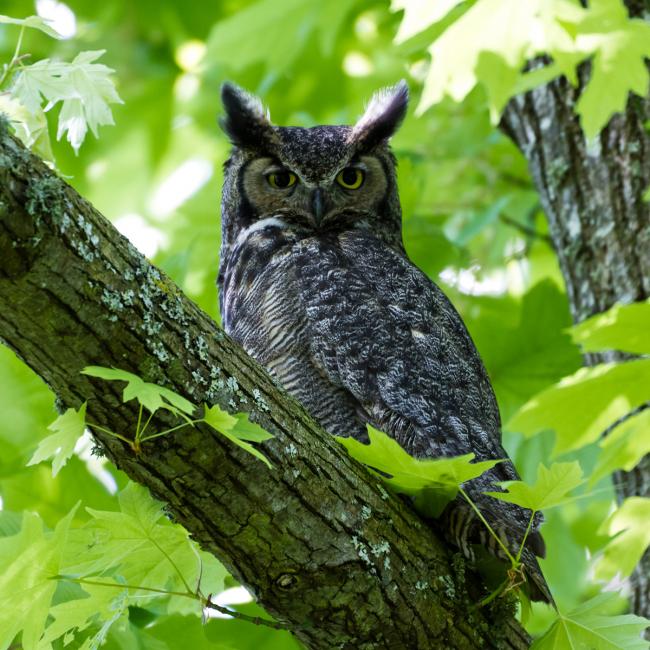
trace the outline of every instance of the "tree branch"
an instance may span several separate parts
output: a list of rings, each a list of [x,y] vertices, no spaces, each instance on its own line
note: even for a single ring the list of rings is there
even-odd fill
[[[136,457],[126,443],[95,429],[94,436],[109,458],[135,481],[147,486],[203,547],[216,556],[252,592],[263,607],[292,631],[309,648],[528,648],[528,638],[503,607],[474,610],[468,592],[477,589],[477,580],[452,566],[450,551],[404,501],[391,495],[357,463],[235,343],[161,272],[149,264],[97,211],[2,128],[0,132],[0,336],[57,394],[62,406],[78,406],[87,399],[89,419],[116,432],[132,429],[138,408],[121,402],[119,386],[79,374],[85,365],[113,366],[133,371],[151,381],[164,384],[198,403],[217,403],[231,411],[245,411],[277,437],[264,444],[264,451],[274,465],[273,471],[208,428],[188,428],[143,444],[143,453]],[[154,420],[152,427],[170,426]]]

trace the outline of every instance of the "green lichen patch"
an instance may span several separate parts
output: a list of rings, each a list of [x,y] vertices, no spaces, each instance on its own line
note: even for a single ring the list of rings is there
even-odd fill
[[[60,224],[63,220],[66,213],[65,204],[65,192],[61,181],[53,176],[33,177],[27,186],[26,193],[25,210],[39,223],[43,215],[50,215],[55,223]]]

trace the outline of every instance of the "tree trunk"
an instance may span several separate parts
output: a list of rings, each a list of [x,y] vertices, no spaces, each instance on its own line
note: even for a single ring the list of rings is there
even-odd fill
[[[407,504],[389,493],[266,374],[162,273],[149,264],[98,212],[6,132],[6,126],[0,129],[0,336],[58,395],[61,407],[78,406],[88,399],[88,420],[127,435],[134,427],[137,409],[120,401],[122,385],[90,378],[79,373],[85,365],[117,366],[137,373],[150,381],[165,384],[197,403],[217,403],[231,411],[245,411],[276,436],[263,447],[274,466],[273,471],[208,428],[190,428],[145,444],[137,457],[126,444],[100,432],[95,437],[106,454],[135,481],[147,486],[203,547],[216,555],[259,602],[309,648],[399,649],[470,648],[528,648],[529,638],[513,619],[510,606],[503,603],[492,611],[476,610],[467,592],[476,591],[476,579]]]
[[[587,145],[574,109],[581,90],[572,87],[564,77],[511,100],[503,116],[502,127],[525,155],[549,223],[551,236],[564,278],[574,321],[579,322],[618,303],[629,303],[650,298],[650,204],[642,199],[650,182],[650,135],[644,126],[650,118],[650,98],[630,97],[625,112],[614,117],[593,144]],[[646,457],[633,471],[616,473],[617,494],[620,500],[630,496],[650,497],[650,457]],[[632,609],[639,615],[650,616],[650,552],[646,552],[632,577]],[[624,360],[625,356],[615,351],[602,354],[588,354],[585,359],[588,365],[609,360]],[[650,12],[650,0],[629,0],[627,4],[632,15],[642,15],[644,9]],[[588,79],[589,65],[580,70],[581,88]]]

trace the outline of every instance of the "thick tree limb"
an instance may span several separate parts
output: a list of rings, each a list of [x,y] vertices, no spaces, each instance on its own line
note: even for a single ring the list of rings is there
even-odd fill
[[[131,431],[136,415],[134,407],[120,403],[120,386],[80,375],[81,368],[90,364],[127,368],[154,382],[163,383],[193,400],[249,412],[276,437],[263,446],[274,467],[272,471],[210,430],[190,429],[146,443],[139,457],[117,439],[97,433],[96,438],[109,457],[134,480],[149,487],[206,550],[215,554],[273,616],[282,621],[308,648],[528,648],[528,637],[506,612],[473,611],[466,590],[477,583],[451,562],[451,553],[409,506],[390,494],[307,416],[302,407],[274,384],[271,379],[162,273],[150,265],[97,211],[3,130],[0,134],[0,336],[57,394],[63,406],[77,406],[88,399],[88,419],[116,431]]]
[[[630,98],[625,113],[615,116],[590,147],[586,142],[574,109],[581,90],[572,87],[564,77],[512,100],[504,114],[502,126],[525,155],[549,223],[550,232],[566,285],[574,321],[579,322],[592,315],[606,310],[618,302],[629,303],[650,298],[650,204],[642,199],[650,181],[650,136],[645,126],[650,117],[650,99]],[[633,471],[616,473],[615,477],[620,500],[634,495],[650,497],[650,457],[646,457]],[[632,578],[632,609],[639,615],[650,616],[650,551],[645,553]],[[628,0],[627,4],[632,15],[641,16],[650,10],[650,0]],[[605,354],[591,354],[586,357],[587,364],[625,358],[620,353],[613,352]],[[589,75],[589,66],[581,68],[581,88]]]

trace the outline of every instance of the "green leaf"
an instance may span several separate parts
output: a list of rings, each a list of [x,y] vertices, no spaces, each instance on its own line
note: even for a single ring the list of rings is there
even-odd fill
[[[107,488],[88,468],[94,464],[97,468],[97,463],[86,463],[75,454],[68,461],[63,471],[53,478],[51,467],[45,464],[25,468],[0,480],[0,488],[5,508],[17,511],[37,511],[48,527],[54,527],[74,506],[81,498],[84,503],[103,508],[111,508],[118,500],[108,492]],[[125,478],[114,468],[109,465],[102,472],[110,482],[112,477],[121,485]],[[86,522],[89,517],[83,508],[75,510],[75,522]]]
[[[593,3],[592,11],[587,13],[579,25],[575,48],[587,54],[595,53],[591,63],[591,74],[589,82],[581,94],[576,107],[586,138],[594,138],[607,123],[613,114],[625,109],[629,93],[633,92],[642,97],[648,96],[649,78],[645,58],[650,57],[650,26],[644,20],[630,19],[620,0],[601,0]]]
[[[204,421],[219,433],[238,446],[265,463],[271,469],[273,466],[263,453],[258,450],[246,441],[251,440],[257,442],[273,437],[253,423],[248,420],[248,415],[241,413],[237,413],[234,417],[224,411],[217,405],[209,407],[205,405]]]
[[[210,619],[207,625],[202,625],[200,618],[174,615],[162,617],[146,628],[147,640],[140,647],[146,650],[154,647],[152,641],[164,642],[167,649],[174,650],[186,648],[193,650],[300,650],[304,648],[287,630],[273,630],[262,625],[251,625],[248,621],[233,619],[228,620],[220,618]],[[268,614],[258,606],[248,603],[233,608],[251,617],[268,618]]]
[[[558,384],[540,393],[521,408],[506,425],[508,430],[520,432],[526,435],[532,435],[542,430],[551,429],[557,434],[553,456],[564,453],[597,441],[604,431],[620,418],[649,399],[650,371],[650,359],[629,360],[619,364],[605,364],[581,369]]]
[[[6,114],[17,136],[23,144],[48,161],[52,161],[54,157],[52,152],[47,121],[44,111],[40,107],[33,111],[29,111],[19,100],[8,93],[0,93],[0,112]]]
[[[629,497],[621,505],[601,526],[598,533],[615,537],[608,543],[595,567],[595,574],[597,578],[604,580],[610,580],[620,573],[622,578],[629,576],[650,544],[650,498]]]
[[[238,422],[238,419],[216,405],[209,407],[208,405],[204,405],[204,418],[207,423],[216,430],[222,433],[232,431],[232,430]]]
[[[428,498],[438,498],[434,510],[439,513],[444,505],[455,497],[463,483],[479,476],[502,461],[494,460],[471,463],[476,455],[470,453],[459,457],[420,460],[410,456],[394,439],[368,425],[369,444],[364,444],[350,437],[346,438],[337,437],[338,441],[347,449],[351,456],[368,467],[381,473],[383,480],[396,492],[422,498],[418,500],[420,507],[425,505]]]
[[[105,51],[80,52],[71,63],[58,62],[45,59],[20,69],[12,89],[12,94],[31,112],[36,113],[41,107],[41,96],[47,100],[46,112],[62,101],[57,134],[58,140],[67,131],[67,139],[77,153],[89,128],[97,138],[99,125],[114,125],[109,103],[123,103],[115,89],[114,83],[109,77],[113,70],[101,64],[94,63]]]
[[[486,309],[479,310],[476,317],[468,321],[468,327],[484,360],[496,394],[502,417],[506,420],[531,397],[581,366],[581,355],[565,330],[570,324],[570,316],[566,297],[553,282],[546,280],[536,284],[522,298],[518,322],[514,327],[504,322],[504,300],[491,299],[495,306],[491,312]]]
[[[582,471],[578,461],[562,463],[553,463],[549,469],[543,463],[539,463],[536,483],[531,486],[522,481],[507,481],[499,483],[508,492],[488,492],[484,493],[499,500],[515,504],[531,510],[538,511],[560,505],[564,502],[568,493],[583,483]]]
[[[430,45],[431,62],[417,113],[421,113],[447,95],[459,102],[479,83],[485,87],[488,95],[492,122],[496,123],[509,98],[524,87],[548,81],[557,74],[565,74],[573,84],[577,83],[575,69],[581,62],[591,58],[592,71],[590,79],[577,104],[586,137],[594,137],[614,113],[623,109],[630,91],[644,98],[648,91],[648,71],[644,61],[650,54],[650,26],[645,21],[629,18],[620,0],[597,0],[584,9],[564,0],[478,0]],[[536,69],[531,73],[522,72],[525,62],[542,53],[548,55],[554,62],[542,75]]]
[[[174,413],[180,412],[190,415],[194,412],[195,406],[182,396],[167,388],[152,383],[146,382],[136,375],[123,370],[98,366],[90,366],[81,370],[82,374],[112,381],[126,381],[127,385],[123,392],[123,401],[126,402],[135,399],[152,413],[161,408],[165,408]]]
[[[86,509],[93,519],[81,529],[72,531],[61,574],[80,576],[120,576],[128,585],[184,592],[189,587],[194,592],[203,562],[203,572],[211,576],[211,589],[215,591],[222,589],[225,572],[217,560],[204,554],[199,556],[196,546],[185,529],[166,520],[163,516],[161,505],[152,498],[146,489],[131,482],[119,495],[120,512]],[[136,592],[140,600],[152,596],[150,592]]]
[[[0,537],[12,536],[17,534],[20,532],[22,525],[23,513],[19,512],[12,512],[3,508],[0,512]]]
[[[102,639],[112,624],[126,612],[128,601],[125,588],[120,588],[119,583],[111,578],[103,577],[100,581],[110,586],[83,585],[84,597],[70,600],[54,605],[50,610],[49,615],[52,619],[40,641],[39,648],[44,647],[63,636],[65,645],[80,632],[84,631],[91,623],[99,620],[104,622],[99,631],[92,635],[91,639],[87,642],[91,648],[98,648]]]
[[[393,13],[404,9],[404,13],[397,33],[394,40],[397,45],[405,41],[443,19],[452,9],[464,0],[437,0],[433,1],[427,0],[392,0],[390,9]]]
[[[619,469],[630,471],[637,465],[646,454],[650,453],[650,409],[646,409],[627,419],[607,434],[599,443],[602,450],[595,467],[590,476],[590,485],[594,485],[601,479]]]
[[[543,636],[533,642],[530,650],[576,650],[580,649],[599,650],[647,650],[647,643],[641,638],[641,634],[650,622],[646,619],[632,615],[611,616],[605,615],[601,612],[616,595],[611,593],[605,593],[595,597],[565,615],[559,613],[557,619]]]
[[[233,429],[229,430],[241,440],[244,440],[252,442],[261,442],[275,437],[256,423],[251,421],[246,413],[236,413],[234,417],[237,421]]]
[[[76,443],[83,434],[85,429],[85,418],[87,402],[84,402],[78,411],[73,408],[69,408],[52,423],[47,429],[56,432],[41,441],[27,465],[35,465],[49,458],[53,458],[52,469],[52,475],[55,476],[73,454]]]
[[[323,51],[331,50],[337,33],[355,0],[341,0],[334,5],[330,3],[316,3],[309,0],[284,0],[281,4],[274,0],[260,0],[216,24],[213,28],[207,41],[208,51],[206,58],[209,62],[240,71],[256,63],[261,63],[276,76],[293,63],[315,30],[322,32],[321,43]],[[289,32],[293,37],[288,40],[284,38]],[[277,42],[283,42],[283,47],[277,48]],[[232,56],[235,50],[238,56]]]
[[[48,24],[48,19],[33,15],[23,19],[18,19],[3,15],[0,15],[0,23],[20,25],[25,27],[37,29],[56,39],[61,39],[62,37],[55,29]]]
[[[504,91],[498,88],[503,82],[498,76],[506,69],[519,70],[526,59],[535,54],[539,48],[548,44],[544,21],[540,15],[540,0],[519,1],[515,0],[481,0],[472,6],[444,32],[429,48],[432,61],[425,82],[420,103],[415,112],[419,114],[448,94],[456,101],[462,101],[479,81],[477,66],[482,59],[481,80],[488,88],[488,94],[501,97]],[[530,38],[531,29],[536,29],[537,43]],[[485,53],[490,53],[491,57],[485,57]],[[500,108],[492,104],[492,109]]]
[[[617,350],[640,354],[650,354],[650,301],[623,305],[617,305],[605,312],[587,319],[571,329],[572,339],[587,352],[609,350]]]
[[[45,626],[57,582],[51,578],[58,574],[63,550],[74,513],[74,510],[58,523],[53,533],[47,535],[44,531],[42,520],[33,513],[24,513],[20,534],[9,537],[0,538],[0,647],[7,648],[18,633],[22,631],[22,647],[26,650],[35,650]]]

